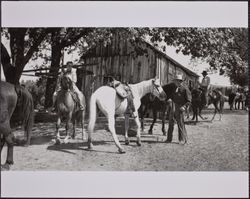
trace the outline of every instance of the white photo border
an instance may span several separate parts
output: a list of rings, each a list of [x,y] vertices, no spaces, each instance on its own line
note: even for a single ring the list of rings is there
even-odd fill
[[[248,27],[248,1],[236,2],[232,1],[226,2],[221,1],[209,2],[187,2],[183,1],[179,2],[149,1],[144,2],[128,1],[114,2],[116,1],[60,1],[32,1],[2,1],[1,9],[2,27]],[[226,197],[249,197],[249,172],[140,172],[69,172],[53,171],[49,172],[39,171],[32,171],[28,172],[20,171],[12,171],[8,172],[1,172],[1,197],[124,197]]]

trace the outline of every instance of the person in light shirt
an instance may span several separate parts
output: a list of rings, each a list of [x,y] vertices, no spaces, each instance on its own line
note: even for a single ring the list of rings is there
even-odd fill
[[[82,93],[81,92],[76,85],[77,79],[76,69],[74,68],[73,67],[73,62],[69,61],[66,65],[67,65],[66,70],[67,71],[62,71],[58,79],[56,89],[53,95],[53,103],[52,107],[54,108],[56,99],[58,94],[59,90],[61,90],[61,85],[60,83],[62,75],[64,74],[70,78],[72,82],[73,86],[73,92],[77,94],[77,96],[80,106],[80,110],[84,110],[84,102],[82,100],[83,98],[81,97]]]
[[[205,95],[205,101],[206,103],[205,105],[207,108],[208,104],[208,93],[210,86],[210,77],[208,75],[207,71],[203,70],[205,71],[202,72],[203,78],[200,85],[202,90],[203,90],[203,91]]]

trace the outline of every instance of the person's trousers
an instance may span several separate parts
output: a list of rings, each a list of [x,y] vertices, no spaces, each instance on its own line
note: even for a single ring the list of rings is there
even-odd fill
[[[173,133],[175,121],[176,121],[178,128],[178,137],[179,141],[182,141],[187,142],[187,133],[184,122],[184,114],[180,109],[181,106],[172,102],[170,106],[169,119],[169,126],[167,136],[167,141],[171,142],[173,137]]]
[[[78,88],[74,82],[73,85],[73,91],[76,93],[81,107],[85,107],[85,105],[83,99],[83,94],[82,93]]]

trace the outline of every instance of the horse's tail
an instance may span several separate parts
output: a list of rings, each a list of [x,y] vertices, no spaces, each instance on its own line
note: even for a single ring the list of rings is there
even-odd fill
[[[34,110],[34,105],[32,96],[28,90],[20,86],[16,86],[16,91],[18,96],[18,100],[17,105],[20,112],[19,112],[22,118],[24,129],[24,130],[26,134],[26,144],[28,145],[30,144],[31,134],[32,129],[34,121],[34,114],[33,116]]]
[[[96,110],[97,112],[96,108],[97,110],[96,105],[97,107],[96,101],[96,97],[94,93],[91,97],[90,101],[89,116],[88,132],[90,133],[93,132],[95,123],[96,121]]]

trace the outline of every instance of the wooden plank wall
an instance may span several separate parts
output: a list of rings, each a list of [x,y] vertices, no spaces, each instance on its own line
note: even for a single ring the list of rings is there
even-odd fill
[[[96,47],[94,53],[93,51],[85,57],[84,62],[88,64],[89,63],[98,63],[97,65],[91,66],[87,66],[86,69],[94,72],[94,76],[89,75],[82,77],[82,90],[88,101],[89,100],[91,93],[104,84],[104,80],[105,76],[112,76],[116,77],[120,81],[132,83],[136,83],[155,77],[156,72],[155,69],[156,64],[155,53],[150,49],[147,51],[149,52],[148,56],[142,56],[134,57],[131,52],[133,52],[133,48],[129,42],[122,40],[119,43],[119,37],[115,37],[111,45],[104,47],[100,45]]]
[[[185,71],[177,66],[165,57],[159,53],[150,48],[145,44],[141,44],[143,48],[147,48],[148,52],[148,55],[134,57],[133,54],[134,49],[130,42],[121,38],[118,34],[112,41],[111,45],[107,45],[105,48],[103,45],[99,45],[93,50],[88,53],[84,59],[85,63],[98,63],[97,65],[91,66],[86,67],[87,70],[93,71],[94,76],[88,75],[82,77],[82,90],[88,101],[92,93],[98,88],[104,84],[105,76],[113,76],[120,81],[132,83],[136,83],[152,78],[156,76],[160,78],[162,85],[166,84],[171,82],[173,78],[176,73],[180,73],[187,77],[187,87],[190,80],[196,83],[197,79],[195,77],[187,75]]]

